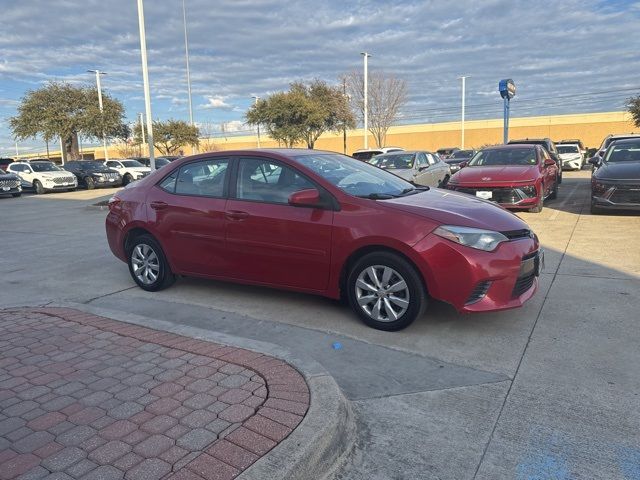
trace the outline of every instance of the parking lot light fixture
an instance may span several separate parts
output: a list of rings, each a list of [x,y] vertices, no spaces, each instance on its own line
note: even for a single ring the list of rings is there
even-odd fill
[[[106,73],[99,70],[87,70],[87,72],[95,74],[96,78],[96,82],[98,94],[99,109],[102,118],[103,112],[103,102],[102,97],[100,75],[106,75]],[[105,162],[109,160],[107,146],[106,137],[103,130],[102,134],[103,138],[103,145],[105,158]]]
[[[137,4],[138,8],[138,13],[141,49],[141,58],[144,88],[147,137],[147,141],[149,150],[150,168],[151,172],[155,171],[155,162],[153,136],[152,119],[150,92],[148,74],[146,40],[144,18],[143,0],[138,0]]]
[[[361,55],[363,55],[364,61],[364,90],[363,94],[364,100],[364,113],[363,117],[364,123],[364,149],[368,149],[368,58],[372,56],[367,52],[361,52]]]
[[[260,126],[258,122],[257,127],[257,147],[259,148],[261,147],[260,140]],[[250,96],[255,100],[255,105],[257,105],[260,98],[259,96],[254,95]]]
[[[469,76],[462,76],[458,77],[462,80],[462,89],[461,112],[461,150],[465,150],[465,118],[466,84],[466,80]]]

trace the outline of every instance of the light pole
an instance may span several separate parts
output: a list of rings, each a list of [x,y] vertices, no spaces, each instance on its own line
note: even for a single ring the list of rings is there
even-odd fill
[[[465,146],[465,116],[466,84],[466,80],[467,76],[458,77],[462,80],[462,91],[461,114],[461,149],[464,150]]]
[[[140,145],[144,145],[144,143],[146,143],[144,128],[145,130],[144,116],[142,112],[140,112],[139,115],[139,119],[141,131],[141,136],[142,144]],[[141,153],[141,157],[143,153],[143,151],[142,150]]]
[[[188,93],[189,115],[189,119],[191,127],[194,125],[192,105],[191,83],[190,74],[189,50],[188,45],[188,38],[186,17],[186,13],[185,0],[182,1],[183,12],[184,34],[185,49],[186,67],[187,81]]]
[[[15,142],[16,156],[19,156],[18,142],[17,141]]]
[[[361,52],[364,58],[364,149],[368,149],[368,59],[371,55],[367,52]]]
[[[95,73],[98,95],[99,107],[102,120],[104,124],[103,113],[103,103],[102,98],[100,76],[107,74],[98,70],[88,70],[86,72]],[[107,148],[106,137],[103,129],[102,133],[103,139],[103,144],[105,159],[105,161],[109,161]]]
[[[260,127],[258,122],[257,127],[257,147],[259,148],[261,147],[260,140]],[[254,104],[257,105],[260,98],[259,96],[252,95],[251,97],[255,100]]]
[[[137,0],[138,11],[141,51],[141,59],[143,75],[144,92],[145,100],[145,106],[147,134],[147,138],[149,150],[150,166],[151,171],[155,171],[155,162],[153,142],[152,118],[150,92],[148,74],[147,60],[146,41],[144,19],[143,0]]]

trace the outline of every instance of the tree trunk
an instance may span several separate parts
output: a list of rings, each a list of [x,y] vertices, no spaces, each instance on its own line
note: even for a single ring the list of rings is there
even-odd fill
[[[75,160],[79,160],[80,158],[78,136],[77,132],[73,132],[69,137],[65,139],[64,143],[65,153],[65,157],[68,161]]]

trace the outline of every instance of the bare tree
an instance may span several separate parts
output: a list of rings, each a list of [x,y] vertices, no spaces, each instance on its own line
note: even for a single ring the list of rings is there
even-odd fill
[[[392,75],[379,72],[369,73],[368,84],[368,129],[373,135],[378,147],[384,147],[388,130],[399,117],[400,110],[407,101],[407,87],[405,81]],[[355,110],[359,112],[361,120],[364,115],[364,78],[363,73],[354,71],[346,75],[347,88]]]
[[[221,150],[216,144],[214,139],[215,125],[210,122],[203,122],[198,125],[200,133],[200,139],[199,148],[201,153]]]

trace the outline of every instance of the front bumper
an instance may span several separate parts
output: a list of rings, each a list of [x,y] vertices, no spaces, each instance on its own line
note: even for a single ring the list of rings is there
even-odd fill
[[[6,195],[20,193],[22,192],[22,187],[19,183],[17,186],[0,186],[0,195]]]
[[[118,187],[122,186],[123,180],[122,182],[122,178],[114,179],[98,178],[94,178],[94,183],[96,188],[105,188]]]
[[[431,233],[414,247],[424,261],[419,265],[427,284],[427,289],[432,297],[450,304],[460,312],[483,312],[504,310],[520,307],[534,295],[538,287],[538,277],[543,264],[544,255],[536,239],[527,237],[502,243],[494,252],[486,252],[461,245],[444,239]]]
[[[512,209],[522,209],[534,207],[538,203],[540,193],[533,197],[527,196],[527,194],[518,187],[487,186],[467,185],[452,185],[449,183],[446,188],[456,191],[456,192],[463,193],[494,202],[505,208]],[[486,198],[476,192],[491,192],[491,198]]]
[[[592,183],[592,204],[599,208],[621,209],[628,210],[640,210],[640,184],[628,183],[609,183],[597,182],[595,188]]]

